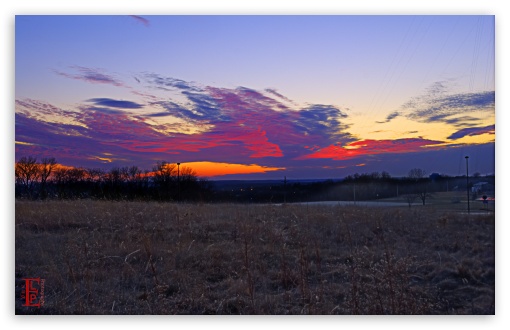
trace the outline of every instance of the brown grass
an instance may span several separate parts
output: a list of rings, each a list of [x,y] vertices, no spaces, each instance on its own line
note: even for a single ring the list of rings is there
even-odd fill
[[[402,314],[495,314],[495,274],[494,215],[464,215],[417,208],[366,208],[290,205],[283,206],[218,204],[208,205],[130,202],[80,201],[16,202],[16,263],[16,314]],[[45,279],[45,306],[39,309],[21,306],[21,280],[26,277],[40,277]]]

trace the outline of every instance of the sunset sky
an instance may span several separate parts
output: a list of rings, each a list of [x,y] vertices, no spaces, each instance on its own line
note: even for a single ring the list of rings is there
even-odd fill
[[[15,20],[15,144],[16,160],[23,156],[54,157],[62,165],[105,168],[136,165],[149,170],[157,161],[178,162],[195,169],[199,175],[220,179],[339,178],[358,172],[386,171],[395,176],[406,175],[411,168],[454,175],[465,174],[465,155],[469,156],[470,172],[495,173],[495,16],[401,15],[240,16],[157,16],[151,15],[129,16],[18,16]]]

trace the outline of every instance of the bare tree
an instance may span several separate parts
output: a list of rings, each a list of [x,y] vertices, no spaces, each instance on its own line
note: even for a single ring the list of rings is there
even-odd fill
[[[197,175],[196,171],[189,167],[183,166],[180,171],[180,180],[183,182],[192,182],[197,181]]]
[[[137,166],[130,166],[128,170],[129,177],[129,181],[134,182],[138,182],[141,180],[142,174],[142,170]]]
[[[425,177],[427,172],[422,169],[416,168],[414,168],[409,171],[408,176],[411,179],[413,179],[417,181],[420,179],[426,178]]]
[[[143,195],[142,190],[143,183],[142,180],[142,170],[137,166],[130,166],[127,170],[127,183],[128,197],[130,198],[139,197]]]
[[[405,198],[407,203],[410,209],[413,203],[417,197],[417,195],[413,194],[408,194],[404,195]]]
[[[54,172],[54,181],[56,185],[57,191],[57,196],[60,198],[67,198],[80,197],[83,192],[83,188],[82,185],[85,181],[88,172],[82,168],[57,168]]]
[[[168,163],[164,161],[159,162],[159,160],[154,168],[153,166],[154,177],[156,182],[160,184],[167,184],[171,182],[173,180],[172,177],[176,175],[176,169],[177,165],[175,164]]]
[[[164,161],[158,161],[156,165],[153,168],[153,180],[158,192],[160,199],[169,199],[171,195],[170,192],[173,182],[176,181],[177,176],[177,165],[175,164],[168,163]]]
[[[432,194],[427,192],[426,187],[426,185],[424,185],[424,187],[422,191],[418,192],[417,197],[421,200],[423,205],[425,205],[427,197],[428,198],[432,198],[433,196]]]
[[[416,197],[417,197],[421,200],[423,205],[425,205],[426,201],[427,198],[432,197],[432,194],[428,193],[427,190],[428,184],[426,176],[426,172],[422,169],[416,168],[410,170],[408,175],[409,179],[410,179],[415,181],[416,193]]]
[[[103,184],[107,179],[107,174],[104,169],[98,168],[94,168],[90,169],[86,169],[85,172],[86,170],[85,176],[87,184],[91,187],[92,194],[96,196],[101,196],[99,197],[104,198],[104,188]]]
[[[110,169],[110,170],[106,175],[106,185],[107,189],[106,190],[110,198],[116,198],[120,197],[122,189],[123,179],[123,173],[121,168],[117,167],[114,167]]]
[[[86,180],[91,183],[95,182],[100,183],[105,178],[106,174],[104,170],[99,168],[94,168],[90,169],[86,169]]]
[[[38,179],[40,175],[40,171],[39,166],[37,163],[37,159],[34,157],[28,156],[30,157],[22,157],[15,165],[15,173],[16,181],[20,183],[24,188],[29,196],[32,197],[33,195],[33,190],[34,186]]]
[[[55,158],[43,158],[39,167],[40,169],[41,194],[41,198],[45,199],[47,197],[46,184],[48,179],[52,173],[56,166],[56,162]]]

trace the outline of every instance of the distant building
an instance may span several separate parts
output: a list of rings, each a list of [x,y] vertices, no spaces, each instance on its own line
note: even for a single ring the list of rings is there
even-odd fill
[[[479,193],[484,191],[484,186],[490,184],[487,182],[479,182],[475,184],[473,184],[472,189],[471,189],[473,193]]]

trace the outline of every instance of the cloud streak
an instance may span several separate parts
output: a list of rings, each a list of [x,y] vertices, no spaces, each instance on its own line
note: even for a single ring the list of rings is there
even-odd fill
[[[72,73],[62,72],[57,70],[53,70],[55,74],[71,79],[83,81],[94,84],[107,84],[119,87],[124,86],[124,84],[110,75],[103,73],[104,70],[99,69],[95,68],[90,68],[79,66],[74,66],[70,67],[76,72]]]
[[[418,138],[407,138],[409,139],[385,140],[363,140],[350,143],[342,146],[340,145],[331,145],[317,150],[311,154],[301,157],[301,159],[320,159],[345,160],[365,156],[381,154],[397,154],[424,151],[426,147],[433,147],[436,145],[443,144],[443,142]]]
[[[411,111],[407,118],[426,123],[443,122],[453,119],[452,117],[457,115],[475,111],[493,111],[495,104],[495,91],[487,91],[489,92],[470,93],[450,95],[437,98],[423,100],[423,102],[418,103],[408,106],[406,110]]]
[[[375,121],[378,123],[385,123],[389,122],[395,118],[401,115],[401,113],[397,111],[391,113],[386,117],[385,121]]]
[[[466,93],[449,93],[449,82],[445,81],[441,81],[433,84],[427,89],[425,94],[411,99],[402,105],[400,109],[389,114],[384,121],[376,122],[379,123],[386,123],[400,116],[403,116],[411,120],[423,123],[445,123],[459,127],[464,126],[477,126],[481,121],[479,118],[465,114],[484,112],[489,113],[494,113],[495,101],[495,91],[485,91]]]
[[[146,81],[154,88],[163,90],[168,91],[177,89],[178,90],[184,90],[195,91],[199,92],[202,91],[199,87],[192,83],[179,79],[171,77],[165,77],[161,75],[154,73],[146,73],[139,78],[135,77],[136,80],[143,79]]]
[[[149,20],[146,19],[140,16],[136,15],[128,15],[132,18],[138,22],[139,22],[145,26],[148,27],[150,26],[150,24]]]
[[[480,127],[475,127],[465,128],[458,131],[448,136],[448,139],[453,140],[459,139],[464,137],[467,136],[474,136],[484,134],[495,134],[495,125],[488,125],[490,126]]]
[[[86,100],[99,106],[103,106],[116,108],[127,109],[140,109],[144,106],[135,102],[120,100],[116,100],[108,98],[94,98],[92,99]]]

